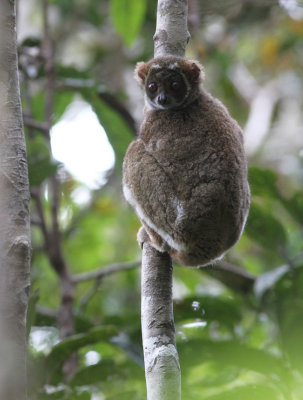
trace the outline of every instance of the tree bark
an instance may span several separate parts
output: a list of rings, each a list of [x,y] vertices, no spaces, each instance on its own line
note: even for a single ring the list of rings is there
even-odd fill
[[[184,57],[186,46],[190,37],[188,30],[187,18],[188,14],[188,0],[158,0],[156,32],[154,36],[154,56],[156,57],[168,55],[172,55]]]
[[[172,285],[172,277],[173,271],[172,262],[168,253],[160,253],[147,243],[143,243],[142,264],[141,291],[142,300],[141,305],[142,333],[147,393],[147,400],[181,400],[181,373],[175,338],[175,330],[173,316]],[[187,26],[187,17],[188,9],[187,0],[158,0],[157,21],[156,32],[154,36],[154,56],[173,55],[184,57],[186,45],[190,37]]]
[[[20,97],[17,60],[16,25],[15,0],[2,0],[0,4],[0,377],[0,399],[11,400],[26,400],[26,316],[30,283],[30,242],[29,191],[27,165]]]
[[[179,361],[175,339],[175,331],[173,315],[172,288],[172,279],[173,271],[172,262],[168,253],[160,253],[147,243],[144,243],[143,247],[141,281],[142,279],[142,290],[141,315],[145,370],[148,400],[177,400],[181,399],[181,378]]]

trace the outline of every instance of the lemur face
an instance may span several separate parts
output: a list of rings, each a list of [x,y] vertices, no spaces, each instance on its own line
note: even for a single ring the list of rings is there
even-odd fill
[[[199,92],[199,87],[204,77],[202,66],[198,63],[194,61],[172,56],[155,58],[147,63],[142,62],[138,63],[135,72],[136,78],[145,91],[145,98],[148,106],[154,109],[171,110],[183,108],[195,100]]]
[[[157,68],[156,64],[154,67],[152,66],[145,85],[146,99],[151,107],[157,109],[176,109],[182,106],[187,98],[189,91],[188,83],[183,75],[174,69],[162,68]]]

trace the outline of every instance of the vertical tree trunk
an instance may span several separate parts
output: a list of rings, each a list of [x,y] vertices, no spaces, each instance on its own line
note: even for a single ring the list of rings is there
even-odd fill
[[[160,253],[148,244],[146,242],[143,247],[142,264],[142,301],[141,306],[142,332],[147,392],[147,396],[148,400],[179,400],[181,397],[181,378],[179,362],[175,339],[175,331],[173,315],[172,290],[172,279],[173,269],[170,257],[167,253]]]
[[[169,55],[167,54],[184,57],[186,46],[190,37],[188,30],[187,15],[188,17],[188,0],[158,0],[156,32],[154,36],[154,57]]]
[[[148,400],[181,400],[181,375],[178,355],[176,347],[173,314],[172,289],[172,276],[173,272],[172,261],[167,253],[160,253],[148,244],[143,244],[141,290],[142,300],[141,307],[142,329],[147,395]],[[185,50],[189,37],[187,26],[187,0],[158,0],[157,23],[156,32],[154,36],[154,56],[174,55],[185,56]]]
[[[25,146],[19,88],[17,58],[15,1],[11,0],[1,0],[0,7],[0,400],[26,400],[26,317],[30,280],[30,229],[29,206],[29,192]]]

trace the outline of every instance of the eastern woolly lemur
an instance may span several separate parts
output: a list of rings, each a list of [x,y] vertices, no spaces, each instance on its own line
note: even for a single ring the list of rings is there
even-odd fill
[[[160,252],[168,252],[174,260],[185,266],[202,266],[222,257],[239,239],[243,230],[249,210],[249,187],[247,181],[247,168],[241,129],[231,117],[223,104],[205,91],[201,86],[204,76],[202,67],[198,62],[173,56],[154,58],[147,63],[141,62],[137,64],[135,75],[140,84],[145,90],[145,113],[138,139],[130,144],[125,157],[123,167],[123,186],[125,198],[134,208],[143,225],[138,232],[139,244],[147,241]]]

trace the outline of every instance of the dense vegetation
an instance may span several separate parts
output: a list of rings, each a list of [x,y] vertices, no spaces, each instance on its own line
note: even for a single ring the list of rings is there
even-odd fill
[[[19,44],[20,72],[32,199],[32,226],[33,248],[31,300],[28,316],[31,399],[145,399],[145,389],[140,326],[140,251],[135,240],[139,221],[123,199],[121,188],[121,165],[126,148],[134,136],[141,117],[142,97],[131,75],[136,61],[150,59],[153,49],[152,37],[155,30],[156,1],[140,0],[55,0],[49,1],[23,0],[19,5]],[[250,169],[249,178],[252,194],[251,210],[244,236],[217,269],[195,270],[176,266],[174,272],[175,318],[182,375],[183,399],[248,400],[252,399],[299,400],[303,395],[303,244],[303,163],[302,107],[303,103],[303,8],[294,1],[192,1],[190,5],[190,30],[192,35],[187,56],[199,59],[205,67],[207,88],[223,101],[244,128]],[[115,155],[115,165],[93,185],[89,186],[75,177],[64,164],[52,157],[50,139],[52,128],[75,101],[89,104],[104,128]],[[90,160],[83,156],[79,153],[77,162],[85,170]],[[66,147],[69,154],[75,150],[73,135]],[[91,128],[89,124],[83,131],[84,140]],[[105,157],[104,149],[99,148],[100,158]]]

